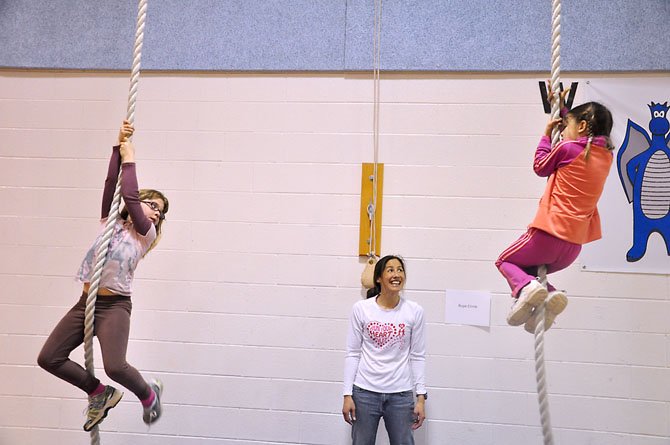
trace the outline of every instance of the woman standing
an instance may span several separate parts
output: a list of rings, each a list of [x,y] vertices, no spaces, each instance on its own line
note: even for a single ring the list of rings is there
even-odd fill
[[[425,403],[427,396],[425,385],[425,325],[423,308],[414,302],[401,298],[400,293],[405,283],[405,269],[403,259],[389,254],[377,262],[374,272],[375,287],[368,291],[367,300],[357,302],[353,307],[348,335],[344,377],[344,400],[342,412],[346,422],[352,425],[352,435],[353,445],[375,445],[379,420],[383,417],[391,445],[414,445],[413,432],[421,426],[425,418]],[[415,404],[413,397],[414,391],[418,396]]]

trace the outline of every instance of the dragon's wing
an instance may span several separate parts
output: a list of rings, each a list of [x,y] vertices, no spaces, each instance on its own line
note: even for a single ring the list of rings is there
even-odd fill
[[[626,169],[627,164],[632,158],[646,150],[650,147],[651,141],[645,129],[628,118],[625,138],[617,154],[617,166],[619,177],[629,202],[633,201],[633,185],[628,176]]]

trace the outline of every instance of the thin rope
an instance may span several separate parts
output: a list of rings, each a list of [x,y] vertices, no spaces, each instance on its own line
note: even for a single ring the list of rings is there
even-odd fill
[[[101,275],[116,221],[118,217],[121,198],[121,170],[118,176],[115,190],[104,233],[96,249],[95,265],[86,302],[84,328],[84,341],[85,363],[86,371],[95,376],[93,356],[94,316]],[[147,0],[139,0],[130,82],[126,120],[133,124],[135,115],[135,109],[140,71],[141,52],[143,43],[147,4]],[[91,445],[100,445],[99,427],[95,426],[90,432]]]
[[[373,192],[372,203],[368,208],[368,212],[370,223],[370,239],[368,256],[371,258],[375,256],[377,239],[376,238],[376,212],[377,208],[378,176],[379,142],[379,134],[380,76],[381,54],[381,36],[382,14],[382,0],[375,0],[373,43],[373,156],[374,160],[372,180],[373,184]]]
[[[544,358],[544,345],[545,325],[546,303],[544,302],[534,310],[539,311],[537,318],[537,322],[534,333],[535,339],[535,361],[536,379],[538,398],[543,437],[545,445],[553,445],[553,439],[546,382],[546,374]],[[546,274],[547,270],[545,265],[540,265],[538,272],[538,278],[543,287],[547,288],[547,279]]]

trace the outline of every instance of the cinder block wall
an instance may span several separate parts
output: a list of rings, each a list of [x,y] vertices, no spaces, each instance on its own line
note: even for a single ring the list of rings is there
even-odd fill
[[[141,421],[141,405],[130,392],[102,425],[103,444],[170,445],[346,444],[350,428],[342,421],[340,388],[347,319],[351,305],[362,297],[359,280],[363,265],[357,254],[361,162],[372,162],[372,80],[364,74],[145,74],[140,81],[135,138],[140,186],[163,189],[172,202],[162,242],[137,268],[129,360],[145,374],[166,382],[164,418],[149,430]],[[532,336],[504,324],[509,302],[506,285],[493,266],[496,255],[521,233],[531,218],[545,183],[530,170],[533,150],[545,123],[533,75],[401,75],[385,75],[382,81],[380,162],[385,163],[383,253],[401,253],[407,260],[408,280],[405,295],[426,307],[428,325],[428,423],[416,433],[418,444],[512,445],[541,442],[534,376]],[[0,390],[0,444],[87,444],[83,424],[84,395],[36,367],[35,358],[46,336],[82,290],[72,277],[98,229],[99,203],[108,155],[125,112],[128,78],[123,74],[0,71]],[[576,264],[556,277],[571,295],[570,306],[547,337],[546,351],[552,419],[557,443],[604,445],[667,445],[670,413],[669,285],[666,275],[605,274],[583,273]],[[484,289],[493,292],[491,329],[444,324],[444,289]]]

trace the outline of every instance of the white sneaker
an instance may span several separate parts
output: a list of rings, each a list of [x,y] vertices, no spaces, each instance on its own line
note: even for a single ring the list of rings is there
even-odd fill
[[[556,290],[549,293],[545,305],[545,323],[544,330],[546,331],[550,329],[554,322],[556,317],[562,312],[564,311],[568,303],[568,299],[564,292],[559,290]],[[534,334],[536,326],[539,321],[537,316],[539,311],[534,311],[530,318],[525,322],[525,330]]]
[[[148,425],[153,423],[161,417],[162,411],[161,398],[163,390],[163,385],[161,381],[156,379],[149,380],[149,385],[152,389],[155,394],[155,398],[151,406],[147,407],[143,409],[143,421]]]
[[[522,288],[507,317],[508,324],[514,326],[518,326],[525,323],[530,318],[535,307],[539,306],[547,297],[548,293],[546,289],[536,280],[532,280],[531,282]]]
[[[87,411],[87,419],[83,427],[86,432],[90,431],[103,420],[107,416],[108,412],[118,404],[123,396],[122,392],[109,385],[105,385],[105,391],[93,397],[89,397],[89,403]]]

